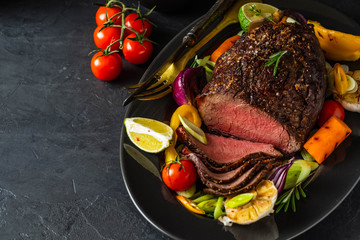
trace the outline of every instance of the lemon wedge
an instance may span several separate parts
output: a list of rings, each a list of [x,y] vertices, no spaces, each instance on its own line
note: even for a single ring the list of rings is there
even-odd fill
[[[245,4],[240,8],[238,16],[241,27],[245,33],[246,32],[247,32],[253,28],[254,28],[262,24],[265,20],[270,18],[271,21],[272,14],[279,10],[275,7],[267,4],[254,2],[250,2]]]
[[[219,220],[225,224],[234,223],[245,225],[255,222],[273,212],[273,208],[275,204],[277,197],[277,190],[272,181],[266,180],[262,180],[257,186],[255,190],[248,192],[254,194],[253,198],[246,204],[238,207],[232,208],[228,207],[226,203],[229,199],[226,200],[225,205],[226,216],[220,217]]]
[[[170,144],[170,140],[172,139],[173,134],[173,130],[170,126],[163,123],[159,121],[151,119],[138,117],[134,117],[132,118],[126,118],[124,121],[124,126],[125,124],[127,134],[130,139],[137,147],[146,152],[153,153],[157,153],[162,151],[167,148]]]
[[[184,117],[183,118],[180,114],[178,115],[181,123],[186,130],[194,137],[202,143],[205,144],[207,144],[207,140],[205,134],[202,129]]]

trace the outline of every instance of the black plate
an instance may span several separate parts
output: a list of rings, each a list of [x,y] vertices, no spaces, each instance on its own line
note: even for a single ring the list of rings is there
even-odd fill
[[[195,215],[189,212],[178,203],[171,192],[155,177],[127,155],[122,146],[126,143],[131,144],[123,126],[120,147],[120,160],[123,177],[128,191],[134,203],[143,216],[158,229],[171,237],[175,239],[240,239],[288,239],[296,236],[309,229],[326,217],[343,201],[360,179],[360,163],[357,159],[360,153],[360,126],[355,124],[360,122],[360,114],[351,113],[347,112],[345,120],[353,131],[351,135],[325,162],[318,177],[307,189],[307,198],[297,202],[297,212],[280,213],[266,218],[254,224],[247,226],[241,226],[225,227],[216,221],[205,217]],[[302,0],[294,1],[264,1],[281,9],[289,8],[301,12],[306,18],[319,21],[326,27],[360,35],[360,28],[355,22],[336,10],[320,3]],[[126,117],[146,117],[161,120],[169,119],[169,109],[173,109],[175,105],[170,95],[159,100],[143,102],[138,101],[134,102],[129,106]],[[173,52],[181,41],[184,34],[190,29],[191,25],[176,36],[162,51],[156,58],[143,76],[148,76],[161,65],[168,55]],[[155,164],[159,165],[157,155],[146,154]],[[360,69],[358,62],[350,65]]]

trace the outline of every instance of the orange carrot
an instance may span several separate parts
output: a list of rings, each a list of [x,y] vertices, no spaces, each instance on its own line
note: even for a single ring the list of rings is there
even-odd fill
[[[323,162],[341,143],[344,140],[349,136],[352,131],[344,122],[335,116],[330,117],[320,129],[305,143],[304,147],[309,153],[319,164]]]
[[[225,52],[238,40],[240,36],[239,35],[235,35],[225,40],[211,55],[210,59],[211,61],[216,62],[219,57]]]

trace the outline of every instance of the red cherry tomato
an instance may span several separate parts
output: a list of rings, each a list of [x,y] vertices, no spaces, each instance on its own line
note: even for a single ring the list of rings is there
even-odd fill
[[[122,9],[118,7],[108,7],[102,6],[98,8],[95,18],[96,18],[96,24],[99,26],[103,26],[104,23],[108,21],[108,19],[115,20],[114,24],[119,25],[121,25],[121,15]],[[107,20],[106,14],[107,12],[108,18]],[[113,15],[117,14],[116,15],[116,16]]]
[[[146,32],[144,36],[148,38],[150,35],[152,31],[152,24],[145,18],[141,19],[137,13],[132,13],[125,17],[125,25],[128,27],[132,28],[137,32],[141,34],[146,30]],[[128,35],[132,33],[132,31],[128,29],[125,29],[125,34]]]
[[[136,38],[136,35],[133,33],[126,37],[123,43],[123,53],[126,60],[133,64],[140,64],[144,63],[149,60],[151,56],[153,51],[153,47],[152,43],[144,39],[138,41],[130,39],[132,38]],[[142,44],[138,42],[142,40]]]
[[[123,66],[122,60],[119,54],[117,53],[112,53],[104,56],[102,52],[98,52],[92,57],[91,64],[91,69],[94,75],[99,79],[104,81],[108,81],[113,80],[117,77],[118,77],[122,69],[122,64]]]
[[[196,175],[196,170],[193,163],[190,160],[186,159],[182,159],[179,164],[178,162],[171,163],[164,167],[162,171],[162,177],[165,184],[171,189],[175,191],[181,191],[185,190],[189,188],[195,183],[197,174]]]
[[[95,30],[93,35],[95,44],[98,48],[105,49],[106,49],[109,44],[120,39],[121,29],[122,28],[114,27],[106,27],[101,30],[102,26],[98,26]],[[116,41],[111,47],[111,51],[115,50],[119,50],[120,43]]]
[[[318,122],[317,122],[320,127],[332,116],[334,115],[340,119],[344,121],[345,113],[344,109],[341,104],[335,101],[331,100],[326,100],[328,101],[325,101],[322,109],[319,116]]]

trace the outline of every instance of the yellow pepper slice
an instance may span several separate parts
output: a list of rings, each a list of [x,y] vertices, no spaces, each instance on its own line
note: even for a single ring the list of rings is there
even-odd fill
[[[329,60],[340,61],[357,61],[360,57],[360,36],[358,36],[328,29],[322,26],[319,22],[308,20],[308,24],[314,25],[314,30],[315,34],[319,41],[321,48],[324,52],[325,58]]]
[[[176,158],[177,156],[179,159],[179,156],[173,144],[171,145],[167,148],[165,150],[165,163],[166,165],[174,161]]]
[[[205,212],[193,202],[189,199],[181,195],[177,195],[176,197],[179,202],[187,209],[192,212],[198,214],[205,214]]]
[[[171,118],[170,122],[170,126],[174,131],[174,133],[179,126],[180,124],[179,114],[183,117],[184,117],[196,125],[196,126],[201,127],[201,119],[197,110],[194,106],[188,105],[182,105],[176,109]]]
[[[185,117],[194,124],[199,127],[201,126],[201,119],[198,112],[196,108],[190,105],[183,105],[179,107],[178,107],[173,114],[170,121],[170,126],[174,131],[174,133],[171,144],[166,150],[165,148],[165,162],[166,164],[174,160],[175,160],[176,156],[180,157],[179,156],[175,149],[175,147],[177,139],[176,130],[179,126],[181,123],[179,118],[179,114],[184,117]]]
[[[338,94],[342,95],[346,93],[348,88],[348,81],[344,70],[340,64],[338,63],[337,62],[334,66],[333,70],[334,72],[334,78],[335,88]]]

